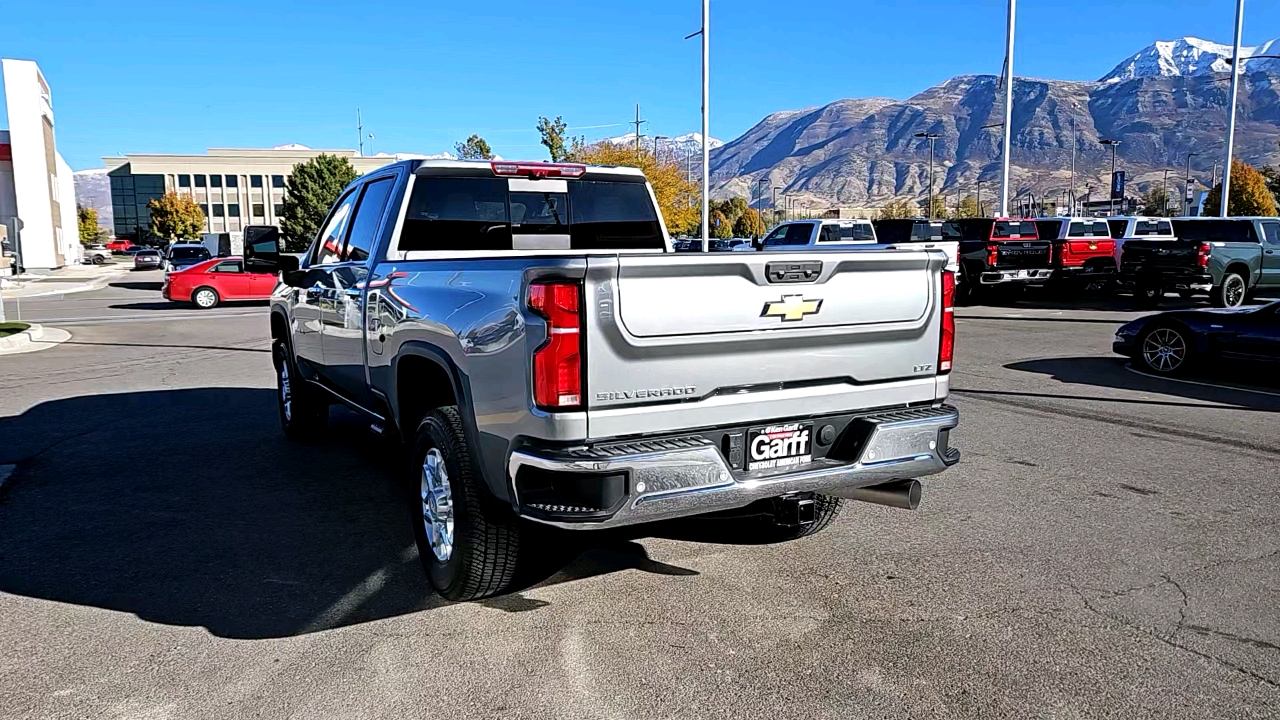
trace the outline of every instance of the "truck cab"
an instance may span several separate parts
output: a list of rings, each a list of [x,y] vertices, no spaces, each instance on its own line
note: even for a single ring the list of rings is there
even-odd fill
[[[948,258],[947,269],[956,274],[959,281],[959,241],[962,231],[952,222],[916,218],[914,219],[886,219],[873,221],[877,239],[883,245],[899,249],[909,249],[924,250],[939,249],[946,253]]]
[[[1261,288],[1280,288],[1265,271],[1268,259],[1275,263],[1275,250],[1280,248],[1280,222],[1273,218],[1165,218],[1127,219],[1124,230],[1134,235],[1116,240],[1120,244],[1119,283],[1132,290],[1137,301],[1145,307],[1155,307],[1167,292],[1174,291],[1185,298],[1207,292],[1213,306],[1231,308],[1242,306],[1249,296]],[[1267,242],[1268,231],[1278,242]],[[1120,229],[1120,222],[1116,220],[1112,230]],[[1274,275],[1280,275],[1280,265],[1276,265]]]
[[[833,247],[844,245],[873,245],[878,242],[875,228],[870,220],[847,220],[813,219],[789,221],[779,225],[766,235],[761,244],[762,249],[766,251],[793,251],[808,248]]]

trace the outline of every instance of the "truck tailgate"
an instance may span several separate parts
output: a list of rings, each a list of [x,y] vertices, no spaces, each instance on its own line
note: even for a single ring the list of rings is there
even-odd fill
[[[851,251],[718,255],[690,254],[599,256],[589,260],[586,293],[586,387],[589,434],[595,439],[927,402],[940,396],[935,366],[938,357],[941,309],[941,273],[948,260],[943,251]]]
[[[996,263],[993,269],[1024,269],[1047,268],[1051,263],[1052,245],[1047,241],[1030,241],[1010,240],[1008,241],[992,241],[997,247]]]
[[[1135,240],[1131,239],[1124,242],[1121,255],[1121,270],[1131,272],[1198,269],[1198,243],[1174,240]]]

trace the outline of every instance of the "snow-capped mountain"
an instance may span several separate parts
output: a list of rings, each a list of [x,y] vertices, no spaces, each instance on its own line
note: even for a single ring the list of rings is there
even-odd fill
[[[109,232],[113,231],[113,210],[110,192],[110,182],[106,168],[93,168],[85,170],[75,171],[73,177],[77,205],[94,209],[98,214],[98,225]]]
[[[669,138],[659,138],[658,147],[661,153],[670,152],[679,157],[700,153],[702,145],[702,135],[696,132],[692,132]],[[606,141],[618,145],[629,145],[635,142],[635,133],[615,137],[607,138]],[[707,144],[709,148],[714,150],[724,145],[724,141],[709,136]],[[642,134],[640,138],[641,143],[652,150],[654,141],[653,136]]]
[[[1197,76],[1229,72],[1233,47],[1193,37],[1185,37],[1176,40],[1155,42],[1124,61],[1099,81],[1103,82],[1120,81],[1146,77]],[[1272,40],[1258,46],[1242,46],[1241,53],[1243,57],[1278,54],[1275,50],[1280,50],[1280,40]],[[1280,60],[1268,58],[1247,63],[1246,69],[1250,71],[1280,71]]]

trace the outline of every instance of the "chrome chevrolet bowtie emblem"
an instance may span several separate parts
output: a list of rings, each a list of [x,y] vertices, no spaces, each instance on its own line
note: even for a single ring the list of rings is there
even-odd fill
[[[787,295],[782,297],[780,301],[766,302],[761,317],[779,317],[784,322],[800,321],[807,315],[817,314],[820,310],[822,303],[822,299],[807,300],[801,295]]]

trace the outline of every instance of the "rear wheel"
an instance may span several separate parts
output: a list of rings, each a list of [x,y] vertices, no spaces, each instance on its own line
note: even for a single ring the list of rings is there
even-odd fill
[[[313,388],[301,380],[286,344],[283,340],[277,340],[273,347],[273,357],[276,369],[278,410],[281,427],[287,437],[292,440],[316,439],[328,422],[329,403]]]
[[[1224,308],[1237,308],[1243,305],[1247,294],[1247,286],[1243,277],[1236,272],[1229,272],[1224,275],[1222,283],[1212,289],[1210,294],[1212,303],[1215,307]]]
[[[95,265],[100,265],[105,263],[105,259],[100,255],[96,255],[92,257],[91,263]]]
[[[205,286],[196,289],[192,294],[191,299],[193,303],[199,308],[204,309],[211,309],[217,306],[220,302],[220,298],[216,290],[210,287]]]
[[[430,411],[418,427],[413,446],[413,497],[415,538],[420,559],[432,585],[443,598],[455,601],[469,601],[501,593],[511,584],[516,575],[522,530],[519,519],[490,500],[481,489],[482,479],[474,465],[473,453],[464,435],[461,417],[456,407],[449,406]]]
[[[1164,375],[1171,375],[1185,372],[1193,365],[1195,349],[1189,334],[1185,329],[1170,325],[1156,325],[1139,338],[1139,350],[1135,358],[1144,369],[1153,373]]]

